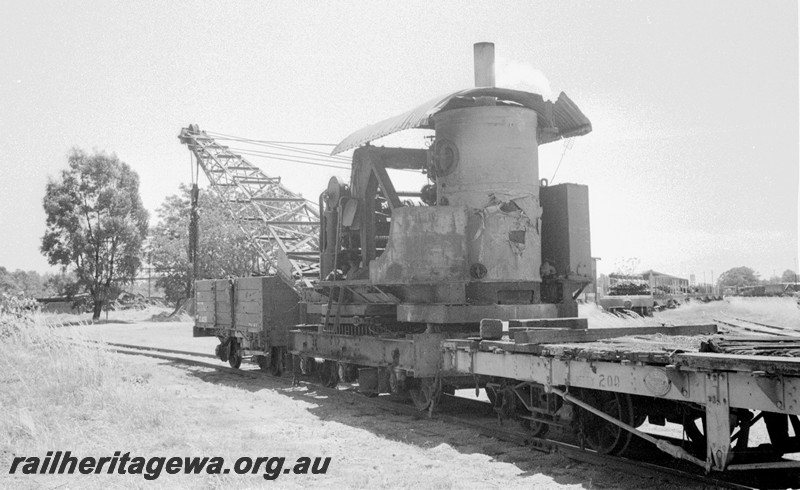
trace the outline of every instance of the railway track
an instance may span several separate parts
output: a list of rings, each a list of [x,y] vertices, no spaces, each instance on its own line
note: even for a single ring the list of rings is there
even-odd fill
[[[459,413],[486,414],[482,416],[474,415],[472,417],[436,412],[432,415],[427,412],[421,412],[411,404],[390,396],[367,397],[351,389],[328,388],[308,381],[308,377],[299,378],[290,376],[278,377],[269,376],[259,370],[247,370],[237,369],[203,360],[216,357],[202,353],[137,345],[91,341],[107,350],[123,354],[144,356],[196,367],[202,367],[250,379],[269,379],[274,383],[288,387],[300,383],[322,395],[344,397],[350,402],[374,407],[391,413],[419,418],[431,417],[452,426],[473,429],[485,436],[522,446],[545,453],[557,452],[573,460],[625,472],[634,475],[666,480],[674,484],[697,484],[720,488],[745,489],[764,487],[753,483],[746,484],[717,476],[699,473],[695,467],[682,465],[667,466],[659,463],[637,461],[621,457],[604,455],[584,449],[573,443],[535,437],[525,433],[516,423],[510,422],[500,426],[489,404],[477,400],[445,395],[442,404],[443,409],[451,408]],[[431,429],[430,435],[445,437],[447,430]]]
[[[800,338],[800,331],[791,328],[771,325],[737,317],[731,317],[723,319],[713,318],[715,322],[725,325],[726,327],[735,331],[774,335],[795,338]]]

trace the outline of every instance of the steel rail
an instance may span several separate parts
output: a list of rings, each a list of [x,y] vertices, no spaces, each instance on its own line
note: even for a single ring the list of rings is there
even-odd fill
[[[714,317],[714,321],[734,328],[746,331],[792,338],[800,338],[800,331],[792,329],[757,323],[739,319],[733,319],[737,321],[723,320]],[[755,326],[751,326],[739,323],[743,321],[748,322]]]
[[[736,320],[745,322],[765,327],[781,330],[785,330],[795,332],[799,331],[793,328],[767,324],[758,322],[752,320],[735,317],[731,317]]]

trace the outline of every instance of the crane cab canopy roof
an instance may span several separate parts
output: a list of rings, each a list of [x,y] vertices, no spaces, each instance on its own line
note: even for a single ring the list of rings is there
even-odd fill
[[[563,138],[585,135],[591,131],[591,123],[588,119],[563,91],[555,102],[544,100],[541,95],[528,92],[502,88],[485,87],[465,89],[448,95],[435,98],[405,113],[365,127],[353,133],[340,142],[330,154],[335,155],[377,139],[403,130],[412,128],[433,129],[433,116],[440,111],[458,108],[485,105],[482,99],[495,98],[496,104],[530,108],[539,114],[539,126],[542,130],[539,143],[544,144]]]

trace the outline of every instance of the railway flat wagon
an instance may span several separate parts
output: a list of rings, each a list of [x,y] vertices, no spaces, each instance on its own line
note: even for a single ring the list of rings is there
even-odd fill
[[[799,345],[795,339],[776,336],[717,336],[717,325],[610,328],[577,330],[537,328],[537,321],[511,322],[504,340],[458,339],[443,341],[443,371],[470,374],[484,380],[499,416],[521,419],[534,434],[542,436],[551,428],[570,427],[589,448],[605,454],[629,455],[655,447],[670,456],[690,462],[708,471],[733,471],[776,470],[800,467],[800,463],[783,455],[800,452],[800,359],[794,357]],[[654,435],[653,426],[664,426],[669,422],[680,428],[670,436]],[[767,430],[760,438],[752,437],[753,429],[760,421]],[[741,352],[767,352],[772,355],[745,354]],[[647,421],[650,430],[641,429]]]

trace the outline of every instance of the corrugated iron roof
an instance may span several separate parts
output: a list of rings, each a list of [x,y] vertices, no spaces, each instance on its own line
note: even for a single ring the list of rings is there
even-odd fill
[[[353,133],[340,142],[332,151],[332,155],[354,148],[379,138],[407,129],[414,128],[433,129],[433,116],[443,110],[475,105],[475,100],[480,97],[497,97],[497,104],[522,106],[536,111],[539,115],[539,128],[549,128],[553,130],[543,132],[539,143],[543,144],[563,138],[584,135],[591,131],[591,123],[575,104],[565,93],[561,93],[555,103],[543,99],[541,95],[509,89],[489,87],[465,89],[448,95],[435,98],[407,112],[361,129]]]

